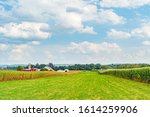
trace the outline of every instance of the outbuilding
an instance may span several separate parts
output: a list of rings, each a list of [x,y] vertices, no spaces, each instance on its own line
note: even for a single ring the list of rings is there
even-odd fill
[[[53,71],[55,70],[48,66],[43,67],[49,71]]]
[[[64,72],[69,72],[69,69],[65,69]]]

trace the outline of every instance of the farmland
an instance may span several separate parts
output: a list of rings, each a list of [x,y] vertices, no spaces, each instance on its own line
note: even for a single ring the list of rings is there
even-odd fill
[[[23,80],[17,80],[2,82],[0,82],[0,99],[17,100],[21,99],[26,100],[32,99],[43,100],[54,100],[58,99],[63,100],[63,99],[70,100],[88,100],[86,99],[95,100],[100,100],[113,99],[111,100],[119,99],[123,100],[124,99],[130,99],[134,100],[138,99],[141,100],[146,99],[150,99],[150,85],[145,83],[137,82],[131,80],[119,78],[114,76],[104,75],[97,73],[99,72],[84,71],[76,73],[73,74],[65,75],[62,73],[55,75],[43,77],[35,79],[27,80],[29,79]]]
[[[100,71],[100,73],[110,75],[119,77],[128,79],[137,81],[146,83],[150,83],[150,68],[145,68],[141,69],[142,68],[138,69],[130,69],[116,70],[107,70],[103,72]]]
[[[11,71],[7,70],[9,71],[0,71],[0,81],[6,81],[15,80],[19,80],[32,79],[46,77],[51,76],[70,75],[79,73],[77,71],[67,72],[62,73],[60,72],[47,71],[37,72],[31,72],[17,71]]]

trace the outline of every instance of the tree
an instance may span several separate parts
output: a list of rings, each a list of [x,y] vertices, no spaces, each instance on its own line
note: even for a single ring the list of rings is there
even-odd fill
[[[19,66],[18,65],[17,70],[20,71],[24,70],[24,66]]]
[[[35,66],[36,68],[40,68],[40,66],[38,62]]]
[[[96,64],[95,67],[96,71],[97,70],[101,69],[101,64]]]
[[[43,68],[39,71],[48,71],[48,69],[47,68]]]
[[[40,64],[40,69],[44,68],[46,65],[44,64]]]
[[[104,65],[100,67],[103,69],[112,69],[112,67],[108,65]]]
[[[54,68],[54,67],[53,63],[49,63],[48,66],[52,68],[53,70]]]

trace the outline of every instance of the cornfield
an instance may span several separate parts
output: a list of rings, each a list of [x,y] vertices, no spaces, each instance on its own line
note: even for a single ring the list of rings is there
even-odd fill
[[[36,78],[40,78],[52,76],[68,75],[75,74],[79,72],[74,71],[70,72],[58,73],[60,72],[45,71],[35,72],[31,72],[17,71],[2,71],[4,70],[0,71],[0,81],[16,80],[33,79]]]
[[[146,68],[142,69],[134,69],[120,70],[109,70],[102,72],[100,72],[100,73],[108,75],[111,75],[119,77],[133,80],[147,83],[150,83],[150,68]]]

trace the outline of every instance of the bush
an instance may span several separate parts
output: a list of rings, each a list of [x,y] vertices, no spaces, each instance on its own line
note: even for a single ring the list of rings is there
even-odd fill
[[[23,71],[24,69],[24,67],[22,66],[18,66],[17,69],[19,71]]]

